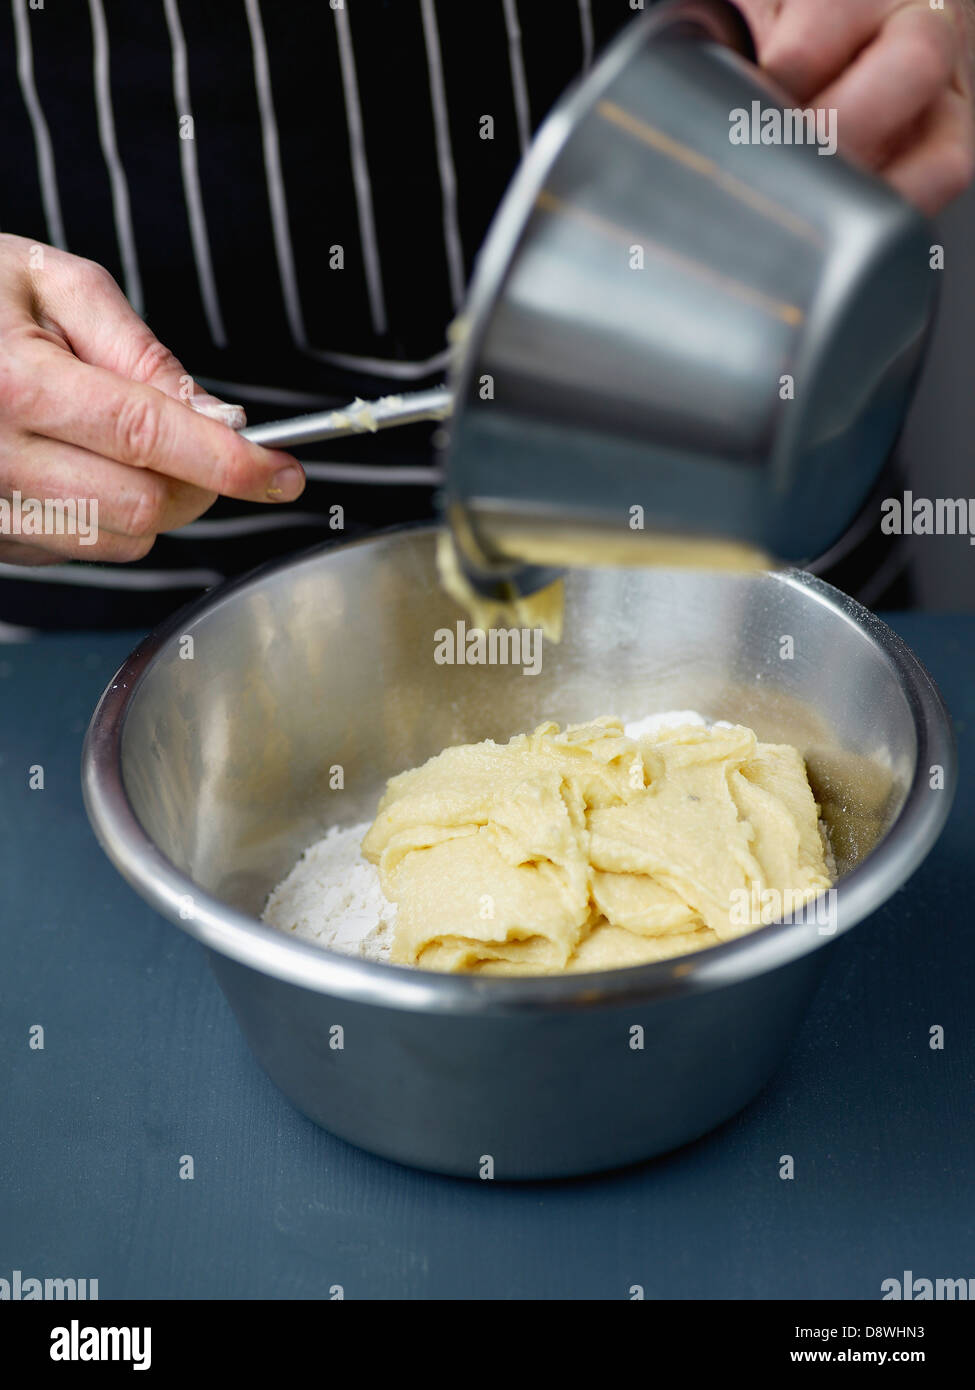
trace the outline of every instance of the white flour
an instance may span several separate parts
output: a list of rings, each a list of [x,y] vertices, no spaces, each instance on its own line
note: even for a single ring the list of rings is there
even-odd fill
[[[386,899],[380,886],[377,868],[361,857],[360,847],[371,821],[349,827],[332,827],[323,839],[309,847],[287,877],[272,891],[262,914],[263,922],[329,949],[375,961],[389,960],[397,906]],[[626,735],[636,738],[662,727],[709,723],[694,711],[668,711],[625,724]]]
[[[276,928],[337,951],[374,960],[386,960],[389,956],[397,907],[382,894],[377,868],[362,858],[359,848],[371,821],[350,827],[332,827],[323,839],[309,847],[287,877],[270,894],[261,919]]]

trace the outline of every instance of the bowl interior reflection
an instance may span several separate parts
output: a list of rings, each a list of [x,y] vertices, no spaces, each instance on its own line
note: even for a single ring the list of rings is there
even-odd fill
[[[549,718],[566,724],[606,713],[633,719],[658,710],[686,708],[752,726],[762,739],[792,742],[804,754],[842,874],[862,860],[889,828],[907,794],[917,758],[911,708],[895,668],[853,609],[796,575],[730,575],[632,569],[576,571],[567,578],[566,634],[560,645],[546,643],[537,675],[512,665],[440,664],[434,658],[438,640],[464,617],[436,584],[432,530],[398,532],[346,547],[313,551],[286,566],[260,573],[190,621],[163,646],[131,701],[123,736],[123,780],[137,817],[163,853],[198,886],[234,907],[259,915],[268,892],[329,826],[371,819],[386,779],[454,743],[509,737]]]

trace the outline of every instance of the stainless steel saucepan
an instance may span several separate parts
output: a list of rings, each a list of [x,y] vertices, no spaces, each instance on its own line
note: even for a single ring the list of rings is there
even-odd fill
[[[257,442],[285,445],[448,414],[453,409],[446,469],[446,511],[467,576],[484,593],[528,592],[550,581],[560,565],[641,562],[655,535],[740,541],[784,562],[803,563],[821,553],[846,529],[869,492],[896,435],[919,365],[938,278],[929,268],[930,225],[879,179],[854,168],[835,152],[835,112],[809,117],[754,67],[752,38],[738,10],[723,0],[676,0],[653,8],[626,28],[548,116],[507,192],[480,253],[459,329],[448,391],[446,387],[247,430]]]
[[[447,474],[449,520],[469,574],[483,591],[530,590],[552,579],[552,565],[641,562],[653,534],[738,540],[781,560],[800,564],[825,550],[852,522],[890,450],[917,372],[938,278],[929,265],[931,226],[890,188],[831,151],[837,131],[828,112],[812,123],[756,69],[749,31],[735,7],[715,0],[681,0],[653,8],[624,30],[585,79],[558,103],[540,131],[499,209],[476,265],[452,386],[455,398]]]

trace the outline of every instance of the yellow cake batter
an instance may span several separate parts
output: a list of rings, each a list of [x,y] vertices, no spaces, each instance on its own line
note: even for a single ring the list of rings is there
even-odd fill
[[[611,566],[638,565],[669,569],[684,568],[730,572],[754,572],[772,567],[772,561],[764,552],[738,541],[639,533],[639,544],[634,544],[634,533],[621,532],[619,536],[582,536],[564,526],[555,540],[527,532],[520,542],[521,551],[532,556],[532,563],[554,568],[568,567],[584,556],[586,564]],[[487,598],[476,592],[464,572],[453,536],[447,529],[441,529],[437,536],[436,563],[441,587],[467,614],[471,627],[487,631],[494,627],[540,629],[547,639],[558,644],[563,634],[565,601],[563,579],[525,596],[511,590],[504,598]],[[514,544],[519,544],[518,536],[508,528]]]
[[[384,894],[398,906],[391,960],[430,969],[498,974],[538,974],[611,968],[682,955],[734,938],[802,904],[831,885],[815,802],[800,753],[791,746],[761,743],[747,727],[684,725],[628,739],[620,720],[608,717],[562,730],[552,722],[508,741],[451,747],[416,769],[391,778],[361,850],[378,867]]]

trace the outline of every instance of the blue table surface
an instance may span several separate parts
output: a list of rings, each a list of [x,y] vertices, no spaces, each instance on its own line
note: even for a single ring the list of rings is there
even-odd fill
[[[830,946],[828,974],[785,1065],[757,1101],[721,1129],[673,1154],[608,1176],[526,1185],[448,1179],[410,1170],[360,1151],[320,1130],[291,1107],[253,1061],[197,944],[151,910],[119,877],[95,843],[82,806],[78,768],[83,733],[97,697],[137,634],[70,634],[0,648],[0,860],[3,884],[0,974],[0,1276],[98,1278],[100,1298],[327,1298],[337,1284],[348,1298],[626,1298],[637,1283],[649,1298],[879,1298],[885,1277],[975,1277],[975,1051],[972,1046],[975,939],[971,892],[973,792],[965,753],[975,731],[975,618],[910,613],[891,620],[937,679],[954,717],[962,761],[959,790],[948,826],[926,863],[878,914]],[[28,768],[44,767],[44,789],[29,789]],[[783,1154],[794,1157],[794,1179],[778,1176]],[[179,1178],[181,1155],[194,1159],[194,1179]],[[943,1050],[928,1046],[932,1026],[944,1028]],[[30,1029],[44,1028],[44,1048],[30,1048]]]

